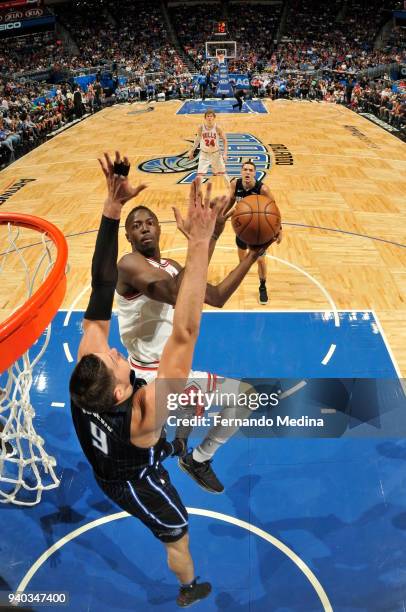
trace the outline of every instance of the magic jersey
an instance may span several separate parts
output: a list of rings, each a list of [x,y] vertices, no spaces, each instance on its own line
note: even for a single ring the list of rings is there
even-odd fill
[[[242,178],[238,178],[236,182],[235,195],[236,202],[241,200],[250,195],[256,194],[260,195],[261,190],[263,183],[262,181],[258,180],[255,181],[255,185],[249,189],[244,189]]]
[[[136,293],[123,297],[116,292],[116,302],[118,309],[118,321],[121,341],[128,351],[131,365],[134,360],[142,364],[151,364],[159,362],[165,345],[172,332],[174,312],[174,306],[154,300],[141,293]],[[159,263],[152,259],[146,258],[147,262],[152,266],[163,270],[173,277],[177,276],[178,272],[177,268],[166,259],[161,259]]]
[[[99,414],[84,410],[71,403],[71,409],[74,426],[82,448],[97,477],[107,480],[127,480],[136,477],[140,470],[153,465],[160,460],[165,443],[164,431],[161,438],[155,445],[148,448],[137,447],[131,443],[131,423],[133,395],[131,397],[118,405],[112,406],[111,410]],[[143,385],[145,381],[138,381],[137,388]]]
[[[216,124],[215,124],[210,128],[203,124],[202,129],[200,141],[200,151],[208,153],[212,153],[216,152],[220,150],[219,141],[219,137]]]

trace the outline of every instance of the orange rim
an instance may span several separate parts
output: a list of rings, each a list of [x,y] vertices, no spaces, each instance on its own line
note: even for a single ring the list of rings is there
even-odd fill
[[[30,215],[15,213],[0,213],[0,225],[9,224],[29,228],[45,234],[53,241],[57,248],[57,258],[49,274],[45,280],[32,296],[0,325],[0,373],[10,367],[41,335],[57,312],[64,298],[66,290],[66,267],[68,255],[68,249],[66,240],[62,232],[54,225],[44,219]]]

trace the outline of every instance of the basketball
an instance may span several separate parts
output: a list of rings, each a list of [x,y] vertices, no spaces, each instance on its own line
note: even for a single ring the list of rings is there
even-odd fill
[[[237,203],[232,215],[231,220],[233,228],[237,236],[245,243],[252,246],[260,246],[276,239],[281,229],[281,214],[274,200],[262,195],[250,195]]]

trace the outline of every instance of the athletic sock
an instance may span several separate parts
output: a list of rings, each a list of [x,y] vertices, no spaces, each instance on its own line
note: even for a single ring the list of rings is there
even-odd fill
[[[202,444],[201,444],[195,448],[192,453],[192,456],[193,460],[199,463],[202,463],[211,459],[217,449],[218,448],[214,448],[212,452],[206,452],[206,449],[202,448]]]
[[[235,434],[241,427],[235,422],[240,419],[249,418],[252,412],[247,406],[229,406],[222,409],[221,416],[225,421],[229,421],[227,425],[220,424],[212,427],[207,436],[193,451],[192,458],[199,463],[212,459],[217,450]]]
[[[260,279],[260,287],[265,287],[266,285],[266,280],[264,279]]]

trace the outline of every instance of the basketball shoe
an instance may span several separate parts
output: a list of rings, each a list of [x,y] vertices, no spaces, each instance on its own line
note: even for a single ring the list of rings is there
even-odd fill
[[[182,585],[180,588],[179,594],[177,598],[177,604],[181,607],[187,607],[198,601],[199,601],[207,597],[210,593],[212,589],[211,584],[207,582],[202,583],[198,585],[197,581],[199,577],[196,577],[190,585],[184,586]]]
[[[203,462],[199,462],[193,459],[192,451],[182,457],[180,457],[178,461],[179,467],[193,478],[197,484],[206,490],[213,493],[221,493],[225,490],[223,484],[220,482],[211,466],[212,460],[208,460]]]
[[[263,282],[261,281],[259,288],[259,303],[263,305],[267,304],[268,302],[268,296],[265,282]]]

